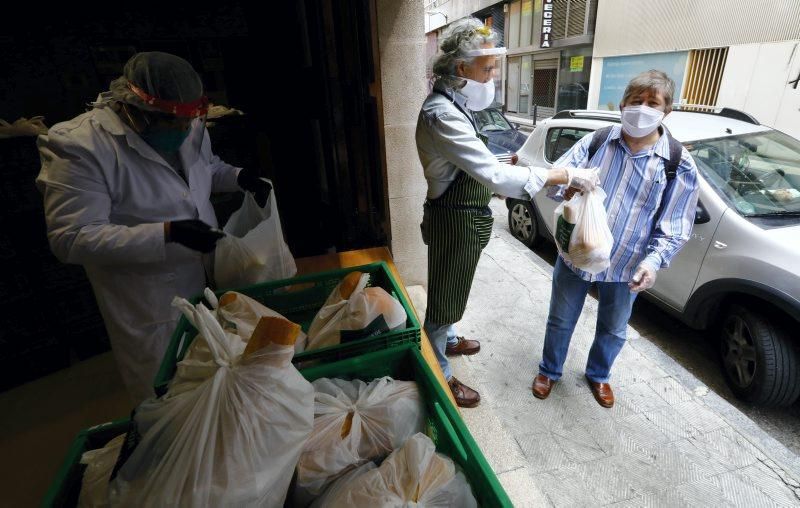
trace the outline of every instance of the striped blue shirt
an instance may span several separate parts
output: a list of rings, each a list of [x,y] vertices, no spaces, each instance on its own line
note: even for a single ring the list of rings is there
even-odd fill
[[[555,163],[553,167],[600,167],[600,185],[608,196],[605,202],[609,226],[614,240],[609,269],[593,276],[566,263],[581,278],[588,281],[629,282],[640,263],[645,263],[655,270],[668,267],[672,259],[689,238],[693,226],[698,195],[697,169],[691,156],[684,147],[674,180],[667,180],[664,166],[669,158],[669,142],[666,134],[662,134],[654,146],[633,155],[621,136],[621,126],[613,126],[607,140],[596,152],[592,160],[588,161],[588,149],[594,133],[589,134],[577,143]]]

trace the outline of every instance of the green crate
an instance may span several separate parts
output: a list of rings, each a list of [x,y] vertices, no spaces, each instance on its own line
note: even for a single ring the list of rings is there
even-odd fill
[[[438,451],[452,458],[461,468],[472,487],[473,493],[481,506],[490,507],[512,507],[511,502],[441,385],[415,345],[406,343],[383,350],[369,353],[351,358],[302,369],[301,374],[310,381],[323,377],[346,379],[358,378],[367,381],[387,375],[400,380],[411,380],[416,382],[424,399],[427,415],[426,433],[435,443]],[[93,427],[80,432],[70,448],[64,461],[42,504],[43,507],[76,506],[85,467],[78,462],[85,451],[103,447],[109,440],[127,431],[129,427],[129,420],[125,419]]]
[[[415,381],[425,402],[427,417],[426,433],[434,442],[438,451],[448,456],[460,466],[471,486],[479,505],[487,507],[513,507],[511,502],[498,480],[439,381],[424,359],[419,349],[412,344],[401,344],[381,351],[371,352],[355,357],[299,370],[309,382],[320,378],[361,379],[366,381],[385,376],[400,380]]]
[[[240,288],[227,289],[216,292],[217,296],[233,290],[251,297],[301,326],[306,332],[314,318],[333,290],[348,273],[358,271],[370,274],[370,286],[380,286],[402,304],[407,314],[406,326],[401,329],[362,339],[301,353],[294,357],[293,363],[310,361],[329,362],[407,342],[420,343],[420,324],[402,289],[384,261],[365,265],[312,274]],[[182,360],[197,332],[182,315],[171,338],[154,383],[155,393],[160,396],[166,393],[169,382],[174,375],[177,363]],[[297,290],[286,291],[289,286],[301,285],[308,286]],[[201,301],[202,295],[189,300],[194,304]]]
[[[54,481],[49,488],[42,502],[41,507],[72,507],[77,505],[79,495],[86,466],[80,463],[81,456],[87,451],[104,447],[111,439],[128,431],[130,421],[128,418],[95,426],[81,431],[72,443]]]

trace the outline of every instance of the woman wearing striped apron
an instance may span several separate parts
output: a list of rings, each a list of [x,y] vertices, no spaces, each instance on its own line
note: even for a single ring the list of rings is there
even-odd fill
[[[480,350],[480,342],[457,336],[454,326],[463,316],[480,254],[489,241],[493,220],[488,206],[493,192],[521,199],[531,199],[543,186],[590,180],[588,169],[551,169],[516,166],[499,163],[486,146],[484,137],[476,129],[471,112],[485,109],[493,102],[495,87],[493,77],[497,56],[505,53],[505,48],[494,47],[498,35],[473,17],[455,22],[442,39],[441,52],[434,61],[433,70],[438,77],[420,112],[416,133],[417,148],[428,185],[422,228],[423,239],[428,246],[428,297],[425,330],[434,346],[440,365],[459,406],[474,407],[481,401],[479,394],[452,376],[446,355],[475,354]]]

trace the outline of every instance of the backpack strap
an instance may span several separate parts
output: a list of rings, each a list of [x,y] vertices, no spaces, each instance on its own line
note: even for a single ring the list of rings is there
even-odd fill
[[[668,181],[674,179],[676,175],[678,167],[681,161],[681,157],[683,148],[682,144],[668,133],[667,133],[669,145],[669,159],[665,162],[664,167],[666,177]]]
[[[682,144],[677,140],[667,131],[669,146],[669,157],[664,165],[667,181],[674,179],[676,175],[678,167],[681,161],[682,150],[683,148]],[[594,133],[588,149],[588,161],[590,162],[602,144],[606,142],[611,132],[612,126],[608,126],[597,130]]]
[[[613,126],[608,126],[597,130],[594,132],[588,150],[588,157],[587,162],[590,163],[592,159],[602,144],[606,142],[612,130]]]

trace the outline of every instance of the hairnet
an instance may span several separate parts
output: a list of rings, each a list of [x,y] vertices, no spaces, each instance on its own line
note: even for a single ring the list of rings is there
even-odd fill
[[[145,52],[135,54],[124,66],[123,75],[110,83],[111,99],[150,111],[165,112],[164,108],[147,101],[132,89],[131,85],[148,95],[161,101],[185,104],[193,103],[203,98],[203,87],[200,77],[188,61],[175,55],[161,52]]]

